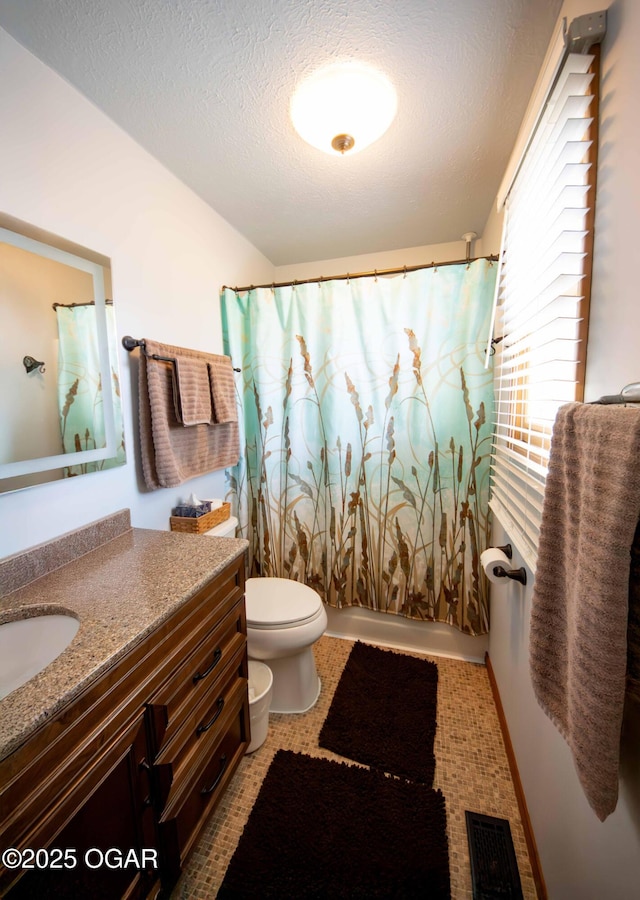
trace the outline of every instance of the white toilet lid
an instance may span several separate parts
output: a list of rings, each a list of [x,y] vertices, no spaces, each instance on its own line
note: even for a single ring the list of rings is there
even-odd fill
[[[257,577],[246,580],[246,603],[247,623],[254,627],[282,627],[301,624],[316,618],[322,613],[322,600],[316,592],[304,584],[286,578]]]

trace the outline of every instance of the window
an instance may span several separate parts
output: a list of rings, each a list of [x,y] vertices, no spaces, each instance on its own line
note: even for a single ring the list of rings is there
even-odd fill
[[[492,509],[499,515],[528,564],[534,568],[552,429],[556,413],[562,404],[583,398],[592,260],[598,118],[599,46],[590,55],[569,54],[563,63],[508,194],[506,204],[502,262],[494,332],[497,342],[495,432],[492,471]]]

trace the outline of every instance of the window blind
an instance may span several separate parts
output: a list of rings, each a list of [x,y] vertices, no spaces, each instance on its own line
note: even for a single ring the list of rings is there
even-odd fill
[[[503,521],[527,563],[534,568],[552,429],[556,413],[561,404],[582,398],[591,271],[597,112],[597,52],[595,56],[570,53],[564,62],[506,200],[503,251],[494,333],[498,340],[495,362],[496,403],[492,472],[491,507]]]

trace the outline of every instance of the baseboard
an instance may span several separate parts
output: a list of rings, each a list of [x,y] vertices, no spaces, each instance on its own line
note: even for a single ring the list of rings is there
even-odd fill
[[[548,900],[548,896],[536,843],[516,760],[501,700],[497,683],[488,652],[485,656],[485,662],[493,697],[497,712],[513,783],[522,823],[538,900]]]

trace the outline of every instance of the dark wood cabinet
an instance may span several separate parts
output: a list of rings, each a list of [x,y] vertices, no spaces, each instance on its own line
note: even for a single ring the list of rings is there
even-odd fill
[[[218,720],[216,729],[207,734],[202,745],[195,745],[180,771],[180,777],[175,780],[159,819],[159,837],[164,878],[162,883],[169,887],[174,884],[204,824],[222,795],[248,744],[249,730],[247,705],[244,701],[240,687],[237,683],[227,696],[228,701]]]
[[[167,890],[175,882],[202,827],[224,791],[249,743],[248,670],[246,647],[246,618],[244,600],[229,583],[215,615],[202,624],[205,636],[151,698],[148,705],[150,729],[151,775],[157,811],[158,831],[163,887]]]
[[[39,897],[144,898],[161,885],[165,894],[171,889],[204,823],[215,807],[250,742],[244,597],[244,560],[238,558],[109,669],[97,681],[0,764],[0,847],[46,851],[34,868],[25,871],[0,868],[0,895],[14,899]],[[60,867],[49,866],[53,857]]]
[[[14,900],[61,897],[90,897],[94,900],[111,900],[118,897],[145,898],[160,875],[152,808],[148,767],[146,763],[147,742],[144,714],[140,714],[95,763],[94,769],[98,782],[88,795],[82,782],[62,804],[56,815],[63,827],[40,858],[26,861],[34,867],[27,870],[7,896]],[[37,831],[33,840],[39,841]]]

